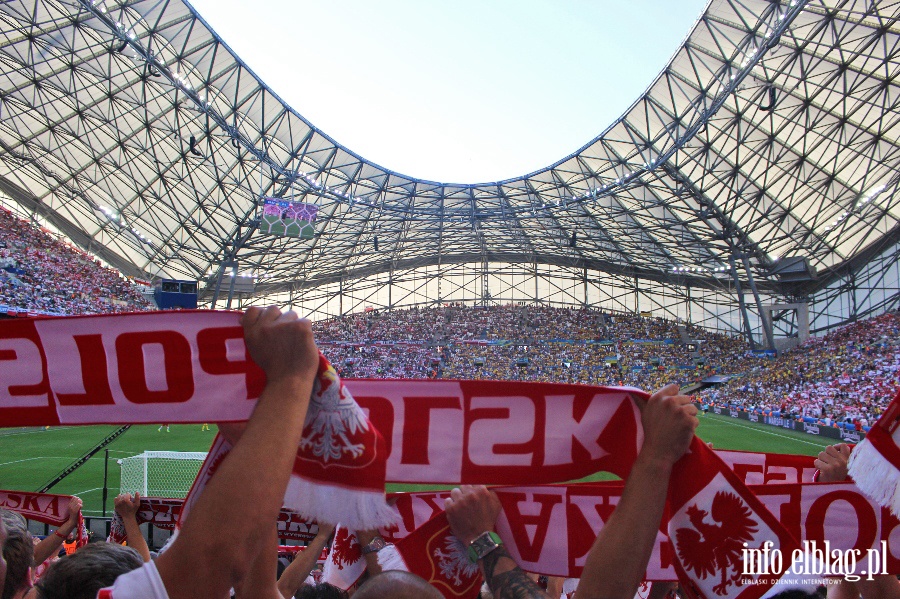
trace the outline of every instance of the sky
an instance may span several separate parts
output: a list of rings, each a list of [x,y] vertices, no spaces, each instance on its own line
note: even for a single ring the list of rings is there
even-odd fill
[[[452,0],[189,0],[198,12],[245,63],[290,106],[320,130],[356,154],[387,169],[421,179],[452,183],[480,183],[517,177],[548,166],[578,150],[609,127],[643,93],[670,60],[706,6],[707,0]]]

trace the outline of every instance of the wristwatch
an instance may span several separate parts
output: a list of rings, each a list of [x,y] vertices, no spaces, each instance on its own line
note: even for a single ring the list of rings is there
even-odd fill
[[[361,549],[361,554],[366,555],[370,553],[377,552],[384,548],[387,544],[382,537],[376,536],[375,538]]]
[[[502,539],[495,532],[489,531],[485,531],[471,542],[467,550],[468,559],[474,564],[494,550],[502,544]]]

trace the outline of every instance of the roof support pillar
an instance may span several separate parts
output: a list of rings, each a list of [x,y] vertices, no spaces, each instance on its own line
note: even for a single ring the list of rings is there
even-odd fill
[[[730,256],[729,261],[731,274],[733,279],[743,321],[745,334],[751,349],[755,349],[756,345],[752,334],[752,330],[739,278],[735,262],[735,256]]]
[[[748,279],[757,307],[763,327],[767,349],[774,351],[775,349],[772,328],[770,321],[762,317],[763,311],[762,303],[751,271],[748,255],[743,253],[741,256]]]

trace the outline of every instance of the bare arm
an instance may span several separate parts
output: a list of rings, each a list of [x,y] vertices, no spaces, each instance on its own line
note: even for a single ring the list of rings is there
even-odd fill
[[[37,544],[34,548],[34,560],[33,562],[35,566],[42,564],[45,560],[57,554],[65,538],[74,531],[78,523],[79,516],[82,506],[82,500],[77,497],[73,497],[68,506],[68,519],[63,525],[59,527],[55,533],[48,535]]]
[[[320,524],[318,533],[305,549],[299,553],[283,572],[278,581],[278,590],[285,599],[290,599],[301,585],[315,566],[319,557],[326,545],[334,530],[335,526]]]
[[[117,496],[114,501],[114,510],[121,516],[126,532],[126,537],[127,545],[138,551],[145,563],[150,562],[151,558],[148,546],[140,529],[136,516],[140,503],[140,494],[136,493],[133,497],[129,493],[124,493]]]
[[[485,531],[492,531],[497,518],[502,508],[499,500],[495,494],[483,486],[472,486],[464,485],[451,491],[451,497],[445,500],[445,510],[453,534],[466,548]],[[477,562],[495,599],[546,599],[547,595],[543,591],[517,564],[502,544]]]
[[[645,573],[663,513],[672,466],[685,452],[693,437],[694,430],[698,424],[696,407],[691,404],[689,397],[677,395],[677,385],[669,385],[651,396],[646,403],[639,401],[645,438],[644,443],[626,483],[621,500],[598,535],[588,555],[580,582],[575,594],[577,599],[618,599],[624,597],[633,597]]]
[[[318,361],[318,357],[309,321],[298,319],[293,312],[282,314],[275,306],[264,310],[253,307],[242,318],[247,346],[252,358],[266,373],[267,383],[242,436],[198,500],[174,545],[157,560],[156,565],[170,597],[176,599],[200,596],[215,597],[227,596],[229,588],[240,583],[254,560],[267,543],[270,528],[280,510],[301,435]]]
[[[518,566],[505,547],[502,545],[478,561],[485,579],[495,599],[547,599],[548,595]]]
[[[235,599],[283,599],[278,587],[276,579],[278,553],[278,542],[276,526],[274,522],[269,524],[266,534],[266,540],[262,549],[253,562],[248,573],[235,589]]]
[[[870,581],[864,579],[853,583],[859,591],[863,599],[896,599],[900,598],[900,582],[895,575],[877,575]]]
[[[666,582],[656,581],[652,582],[650,592],[647,599],[664,599],[668,596],[669,592],[675,590],[677,587],[677,583],[673,582]]]

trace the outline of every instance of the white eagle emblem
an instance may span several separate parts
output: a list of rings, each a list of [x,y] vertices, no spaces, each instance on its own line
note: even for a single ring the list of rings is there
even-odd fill
[[[313,455],[325,462],[340,460],[347,452],[354,458],[361,456],[365,448],[362,443],[352,443],[346,436],[367,431],[369,427],[364,414],[340,380],[332,366],[329,363],[327,367],[317,379],[308,410],[307,423],[300,445],[301,449],[310,449]]]
[[[444,578],[455,583],[455,585],[460,586],[464,584],[464,579],[472,580],[478,573],[478,567],[469,560],[466,549],[456,537],[450,536],[445,539],[445,548],[446,552],[442,551],[440,547],[435,549],[433,553],[434,557],[437,558],[441,573]]]

